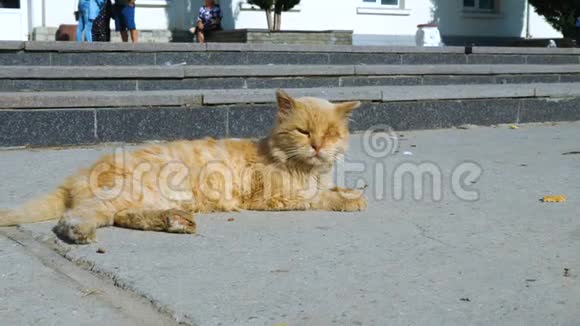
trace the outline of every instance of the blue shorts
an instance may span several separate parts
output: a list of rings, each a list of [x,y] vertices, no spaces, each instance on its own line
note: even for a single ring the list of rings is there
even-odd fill
[[[135,17],[135,7],[127,5],[114,5],[114,15],[116,31],[136,30]]]

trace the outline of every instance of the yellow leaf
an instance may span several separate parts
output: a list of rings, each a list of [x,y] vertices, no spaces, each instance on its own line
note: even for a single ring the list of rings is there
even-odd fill
[[[568,199],[567,198],[565,195],[553,195],[551,196],[544,196],[542,199],[543,202],[557,203],[564,202]]]

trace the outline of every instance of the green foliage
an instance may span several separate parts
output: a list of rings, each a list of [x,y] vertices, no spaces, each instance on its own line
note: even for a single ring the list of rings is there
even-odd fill
[[[535,11],[540,15],[544,16],[549,23],[556,29],[563,33],[564,37],[570,38],[574,38],[575,34],[575,25],[576,19],[580,14],[580,0],[529,0],[530,4],[535,7]]]
[[[300,0],[276,0],[275,3],[274,7],[274,11],[275,13],[279,13],[290,10],[300,3]]]
[[[263,10],[269,10],[274,6],[275,0],[248,0],[247,3],[258,7]]]

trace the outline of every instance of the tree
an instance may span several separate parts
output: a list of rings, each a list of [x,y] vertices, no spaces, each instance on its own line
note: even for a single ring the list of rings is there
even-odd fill
[[[254,5],[265,11],[267,22],[268,30],[273,31],[274,29],[273,23],[272,20],[272,9],[274,5],[275,1],[276,0],[248,0],[247,2],[252,5]]]
[[[300,0],[277,0],[275,1],[274,10],[274,28],[276,31],[280,31],[281,27],[281,22],[282,12],[288,11],[290,10],[300,3]]]
[[[544,16],[548,22],[556,29],[560,31],[567,38],[575,38],[575,25],[576,19],[580,14],[580,0],[529,0],[530,4],[535,7],[535,11],[540,15]]]
[[[265,11],[267,20],[268,28],[271,31],[280,31],[281,27],[281,20],[282,12],[288,11],[290,10],[300,3],[300,0],[248,0],[248,4],[254,5]]]

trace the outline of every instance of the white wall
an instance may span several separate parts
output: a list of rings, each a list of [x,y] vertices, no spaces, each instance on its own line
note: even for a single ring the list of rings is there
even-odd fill
[[[463,0],[405,0],[404,10],[388,9],[379,5],[374,7],[360,0],[302,0],[299,11],[295,11],[283,13],[282,28],[286,30],[353,30],[355,36],[375,35],[410,41],[417,30],[415,25],[435,21],[439,23],[443,35],[457,36],[526,37],[526,0],[500,0],[500,11],[496,14],[467,14],[462,7]],[[192,27],[203,0],[137,0],[136,24],[139,29],[176,29],[185,30]],[[263,11],[242,10],[240,4],[243,0],[219,0],[224,14],[224,29],[266,28],[266,19]],[[57,27],[62,24],[76,24],[73,13],[76,9],[78,0],[44,0],[46,5],[44,15],[44,27]],[[532,10],[530,14],[530,35],[535,38],[558,38],[562,35],[553,29],[544,19]],[[24,18],[29,21],[27,29],[43,26],[42,0],[25,0],[21,2],[32,4]],[[0,17],[0,31],[9,29],[7,15]]]
[[[434,4],[434,17],[439,24],[442,35],[457,36],[476,36],[499,37],[520,37],[525,29],[525,13],[526,7],[525,0],[503,0],[499,1],[499,11],[496,13],[477,13],[469,12],[464,10],[462,0],[433,0]]]
[[[353,4],[353,0],[302,0],[299,11],[286,12],[282,14],[282,29],[287,30],[352,30],[354,25]],[[235,27],[239,29],[248,28],[267,28],[265,12],[261,11],[240,10],[240,2],[246,2],[243,0],[232,0],[230,10],[235,18]],[[223,3],[226,1],[222,0],[219,2]]]
[[[498,13],[470,13],[465,11],[463,7],[463,0],[405,0],[403,10],[391,9],[379,5],[375,6],[365,3],[361,0],[302,0],[300,12],[283,13],[282,28],[288,30],[311,30],[342,29],[353,30],[355,35],[407,36],[411,38],[416,32],[418,24],[437,22],[443,35],[453,36],[521,37],[526,37],[526,0],[498,0],[499,8]],[[227,5],[235,21],[234,28],[266,28],[266,21],[263,11],[254,11],[240,10],[239,4],[246,0],[238,0],[226,1],[222,0],[222,6]],[[540,16],[532,10],[530,14],[530,31],[532,36],[538,38],[550,37],[554,38],[561,37],[560,33],[555,30]],[[361,13],[363,8],[368,8],[365,13]]]
[[[543,16],[538,15],[531,6],[530,15],[530,32],[531,38],[562,38],[562,34],[556,30],[547,22]],[[525,32],[521,37],[526,37]]]
[[[45,7],[46,27],[57,27],[62,24],[76,24],[74,13],[77,9],[78,4],[77,0],[45,0]],[[34,0],[34,6],[42,8],[42,0]],[[34,26],[42,26],[42,21],[38,22],[34,22]]]
[[[403,8],[390,10],[386,9],[382,10],[377,6],[375,10],[367,10],[364,14],[358,12],[363,12],[364,8],[372,9],[374,7],[366,4],[361,1],[354,2],[354,9],[350,15],[353,15],[355,24],[353,29],[355,34],[372,34],[395,35],[403,35],[414,36],[417,30],[417,25],[431,22],[431,4],[430,0],[406,0]]]
[[[136,17],[136,23],[138,28],[143,29],[167,29],[169,25],[169,21],[168,17],[167,8],[172,1],[162,0],[137,0]],[[74,13],[77,9],[78,4],[78,0],[45,0],[45,27],[57,27],[62,24],[76,24]],[[39,27],[43,26],[42,0],[32,0],[31,23],[31,27]],[[110,26],[114,26],[113,20]],[[179,0],[172,0],[175,2],[179,2]]]

